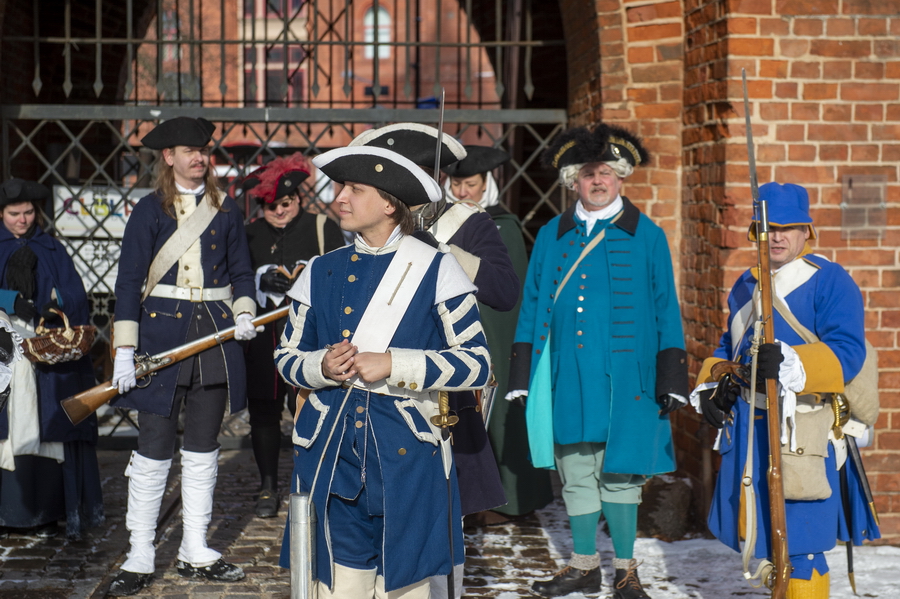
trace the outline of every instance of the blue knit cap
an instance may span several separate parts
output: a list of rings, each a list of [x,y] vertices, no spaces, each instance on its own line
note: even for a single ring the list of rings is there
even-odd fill
[[[816,234],[809,211],[809,198],[807,190],[803,187],[795,184],[770,182],[759,187],[760,201],[767,201],[767,210],[769,225],[784,227],[802,225],[808,225],[811,239],[816,239]],[[753,224],[751,224],[748,236],[750,240],[756,241],[756,225],[757,215],[754,214]]]

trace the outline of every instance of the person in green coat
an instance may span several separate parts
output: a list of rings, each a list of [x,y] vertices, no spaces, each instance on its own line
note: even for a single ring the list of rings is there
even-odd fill
[[[509,155],[501,149],[485,146],[465,146],[467,157],[442,169],[448,176],[444,185],[449,201],[477,204],[491,216],[507,249],[520,283],[519,298],[513,309],[501,312],[479,302],[479,308],[492,358],[497,387],[488,425],[488,434],[497,462],[503,487],[508,501],[506,505],[482,513],[481,521],[487,524],[497,523],[528,514],[547,505],[554,499],[548,470],[534,468],[530,462],[524,409],[520,404],[504,401],[507,390],[510,354],[521,301],[521,284],[525,279],[527,268],[527,255],[519,219],[508,211],[499,201],[499,190],[491,171],[509,160]]]

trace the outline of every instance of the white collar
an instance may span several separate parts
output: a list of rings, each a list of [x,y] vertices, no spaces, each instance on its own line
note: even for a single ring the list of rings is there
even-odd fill
[[[377,255],[391,252],[396,250],[400,240],[404,237],[400,230],[400,225],[395,227],[382,247],[373,247],[366,243],[362,236],[358,232],[355,237],[355,247],[360,251],[367,254]]]
[[[586,226],[586,230],[589,234],[597,220],[605,220],[611,218],[616,214],[623,209],[624,205],[621,195],[618,195],[614,201],[599,210],[589,211],[584,208],[582,200],[579,199],[576,205],[575,212],[577,217],[585,222]]]
[[[183,186],[176,182],[175,184],[177,189],[179,193],[183,194],[202,195],[205,191],[205,183],[203,183],[198,187],[194,189],[187,188]]]

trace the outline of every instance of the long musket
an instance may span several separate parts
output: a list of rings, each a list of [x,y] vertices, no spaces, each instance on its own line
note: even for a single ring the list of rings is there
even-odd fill
[[[766,393],[769,451],[768,485],[771,527],[772,560],[774,564],[773,579],[769,582],[773,599],[784,599],[791,573],[786,527],[785,501],[782,476],[781,435],[781,409],[777,391],[777,380],[766,378]],[[775,342],[769,239],[769,229],[766,201],[760,199],[759,194],[747,88],[746,71],[742,69],[743,94],[752,199],[757,218],[759,288],[761,299],[761,314],[764,342],[771,343]]]
[[[236,326],[233,326],[155,355],[137,359],[135,376],[139,379],[148,376],[163,368],[170,366],[198,353],[221,344],[233,338]],[[61,404],[71,422],[77,425],[118,394],[118,387],[108,381],[63,400]],[[287,315],[290,306],[286,306],[259,316],[251,320],[254,326],[266,325]]]

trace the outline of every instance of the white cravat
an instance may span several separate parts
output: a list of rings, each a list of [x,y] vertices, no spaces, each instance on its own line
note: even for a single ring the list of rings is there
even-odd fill
[[[614,201],[599,210],[589,211],[584,208],[582,200],[579,199],[576,205],[575,212],[577,217],[586,223],[586,230],[589,235],[595,223],[599,220],[604,220],[612,218],[616,214],[623,209],[624,205],[622,198],[619,194]]]

